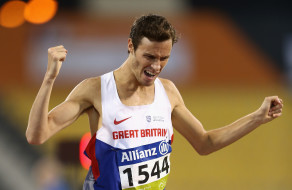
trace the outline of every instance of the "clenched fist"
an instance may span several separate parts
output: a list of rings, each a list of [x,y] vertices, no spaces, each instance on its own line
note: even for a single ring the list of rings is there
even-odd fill
[[[56,78],[59,72],[62,65],[62,62],[65,61],[67,53],[67,50],[63,47],[65,46],[59,45],[61,46],[52,47],[48,49],[48,61],[47,74],[49,78],[54,79]]]
[[[283,101],[277,96],[269,96],[271,97],[266,97],[258,111],[260,117],[261,123],[266,123],[282,115]]]

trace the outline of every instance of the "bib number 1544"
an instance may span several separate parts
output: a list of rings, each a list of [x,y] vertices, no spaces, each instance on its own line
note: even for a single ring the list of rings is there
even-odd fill
[[[123,179],[127,181],[128,182],[122,181],[122,186],[124,187],[125,186],[130,187],[137,186],[155,181],[165,176],[169,173],[170,169],[169,159],[168,155],[164,157],[162,157],[157,159],[144,162],[123,168],[120,168],[120,175],[127,175],[122,177],[125,177],[120,179]]]

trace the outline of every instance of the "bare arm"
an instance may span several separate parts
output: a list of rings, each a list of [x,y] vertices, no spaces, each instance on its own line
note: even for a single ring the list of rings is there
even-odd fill
[[[205,130],[199,120],[195,118],[191,112],[187,109],[178,91],[172,83],[169,86],[169,92],[168,94],[173,105],[172,120],[174,128],[184,136],[196,150],[200,155],[206,155],[211,153],[231,144],[255,129],[262,124],[271,121],[277,117],[281,116],[283,104],[281,99],[276,96],[269,97],[265,98],[264,102],[259,109],[252,113],[247,115],[228,125],[223,127],[208,131]]]
[[[85,109],[91,105],[83,99],[85,98],[79,94],[81,93],[83,88],[82,83],[75,88],[65,101],[56,107],[48,114],[49,103],[50,97],[54,82],[58,74],[61,67],[62,63],[65,59],[67,54],[67,50],[62,46],[57,46],[48,50],[48,65],[46,73],[42,84],[33,104],[30,112],[26,134],[27,139],[30,144],[41,144],[44,142],[54,134],[65,127],[69,125],[76,120],[83,111]]]
[[[278,117],[281,116],[283,104],[281,99],[276,96],[272,96],[270,97],[266,97],[261,106],[258,110],[245,116],[226,126],[216,129],[208,131],[206,134],[207,143],[204,145],[207,146],[203,148],[203,154],[208,154],[218,150],[236,141],[242,137],[249,133],[261,125],[265,123],[269,122]]]

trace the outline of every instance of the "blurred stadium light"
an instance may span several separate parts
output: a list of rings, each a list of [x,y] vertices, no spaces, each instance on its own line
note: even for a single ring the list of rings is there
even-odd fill
[[[27,21],[34,24],[42,24],[47,22],[52,19],[55,15],[57,11],[58,6],[57,1],[53,0],[30,0],[27,4],[27,5],[24,12],[24,17],[26,20]]]
[[[0,10],[0,25],[4,27],[10,28],[14,28],[19,26],[21,25],[26,21],[27,21],[34,24],[43,24],[47,22],[52,19],[55,15],[57,11],[57,1],[53,0],[31,0],[26,3],[26,2],[18,0],[8,1],[3,4]]]
[[[88,132],[86,133],[82,136],[82,137],[80,141],[79,148],[79,156],[80,162],[83,168],[86,168],[84,169],[89,170],[89,168],[91,165],[91,161],[84,153],[85,150],[91,138],[91,134],[92,133]]]
[[[24,16],[24,12],[26,5],[26,3],[22,1],[10,1],[3,4],[3,5],[0,9],[0,25],[4,27],[11,28],[17,27],[21,25],[25,22]]]

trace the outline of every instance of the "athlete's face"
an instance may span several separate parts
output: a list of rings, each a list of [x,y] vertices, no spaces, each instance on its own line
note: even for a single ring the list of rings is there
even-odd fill
[[[129,40],[128,47],[131,54],[133,58],[131,62],[132,66],[131,67],[134,74],[139,83],[143,85],[148,86],[154,83],[155,80],[162,70],[166,65],[170,56],[171,51],[172,47],[172,41],[171,39],[161,42],[154,41],[150,41],[148,38],[144,37],[141,41],[136,50],[135,52],[130,38]]]

